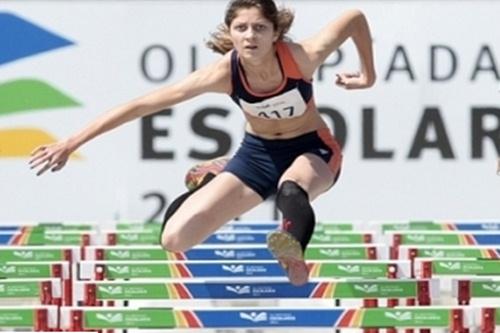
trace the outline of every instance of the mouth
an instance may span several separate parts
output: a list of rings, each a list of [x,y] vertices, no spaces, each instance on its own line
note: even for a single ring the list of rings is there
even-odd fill
[[[249,50],[256,50],[257,48],[257,46],[253,45],[248,45],[244,47],[244,49]]]

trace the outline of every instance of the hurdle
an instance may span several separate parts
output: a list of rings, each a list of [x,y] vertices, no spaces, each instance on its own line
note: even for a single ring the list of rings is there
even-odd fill
[[[273,260],[274,258],[265,245],[254,245],[246,246],[242,245],[234,246],[197,246],[192,249],[185,252],[170,252],[163,250],[160,246],[148,245],[137,245],[133,246],[129,245],[123,246],[115,245],[113,246],[89,246],[85,248],[85,253],[84,257],[89,260],[122,260],[126,261],[131,260]],[[383,244],[373,244],[341,245],[330,246],[322,245],[312,245],[307,248],[305,254],[305,260],[365,260],[388,259],[388,248]]]
[[[58,322],[59,318],[58,314],[59,308],[53,305],[41,305],[39,306],[0,306],[0,328],[21,329],[30,329],[36,331],[53,331],[59,328]]]
[[[424,258],[454,258],[458,259],[463,258],[500,259],[500,246],[454,246],[442,245],[444,246],[436,245],[400,245],[397,259],[404,260],[408,259],[412,260],[417,257]]]
[[[10,279],[0,280],[0,300],[9,300],[9,302],[14,302],[14,300],[24,300],[29,299],[38,300],[40,305],[55,305],[62,304],[62,283],[60,279],[52,278],[45,278],[43,279]]]
[[[431,305],[431,300],[439,296],[439,281],[424,279],[404,279],[348,280],[344,279],[338,280],[329,279],[312,281],[300,287],[292,286],[289,282],[284,280],[272,282],[266,280],[260,281],[253,281],[232,279],[214,281],[198,279],[187,282],[182,280],[163,279],[152,282],[148,281],[81,281],[75,282],[74,291],[74,300],[86,306],[94,306],[103,304],[103,301],[136,300],[144,301],[149,300],[163,301],[176,300],[193,300],[197,299],[212,300],[286,299],[346,299],[351,300],[412,298],[417,300],[419,305]]]
[[[146,278],[226,278],[231,277],[246,278],[263,277],[268,278],[285,277],[284,269],[274,260],[264,261],[199,261],[125,261],[83,261],[78,264],[78,279],[83,280],[123,279]],[[411,267],[410,261],[396,260],[360,260],[316,261],[312,260],[307,263],[311,278],[321,277],[334,278],[361,278],[372,279],[389,277],[406,278],[410,277]]]
[[[0,263],[0,279],[25,279],[48,278],[56,278],[60,280],[63,286],[62,299],[62,304],[67,305],[72,305],[72,280],[71,267],[69,262],[65,261],[61,262],[57,261],[55,262],[14,262]],[[60,299],[54,299],[54,301],[60,301]]]
[[[415,275],[420,278],[444,277],[461,276],[496,276],[500,275],[500,260],[492,259],[486,260],[470,258],[454,259],[450,258],[446,259],[420,258],[416,258],[414,263]]]
[[[25,246],[21,245],[17,246],[10,246],[0,245],[0,262],[17,262],[34,261],[38,262],[55,261],[64,261],[75,262],[81,260],[81,248],[77,246]]]
[[[0,245],[65,245],[86,246],[91,244],[91,237],[95,235],[95,231],[79,230],[49,230],[42,232],[34,232],[28,229],[26,230],[22,229],[15,231],[0,231]]]
[[[202,244],[209,245],[236,244],[265,244],[269,230],[236,230],[229,231],[222,229],[214,233],[204,240]],[[372,243],[376,238],[376,233],[371,231],[345,231],[319,230],[312,235],[310,244],[355,244]],[[105,236],[107,245],[145,245],[158,244],[160,241],[160,233],[152,229],[150,230],[103,230]]]
[[[249,308],[187,309],[157,308],[127,308],[119,307],[110,309],[94,307],[62,307],[61,312],[61,329],[74,331],[112,329],[203,329],[210,328],[214,329],[263,328],[361,328],[368,329],[391,328],[434,328],[449,329],[453,332],[458,333],[467,332],[468,328],[473,327],[474,316],[470,316],[464,308],[456,307],[427,307],[423,308],[407,307],[358,309],[348,308],[321,308],[307,309],[285,308],[267,308],[253,307]]]
[[[434,220],[430,221],[394,221],[390,222],[380,221],[370,221],[369,223],[374,229],[378,228],[382,233],[400,231],[500,231],[500,221],[461,221],[439,220]]]

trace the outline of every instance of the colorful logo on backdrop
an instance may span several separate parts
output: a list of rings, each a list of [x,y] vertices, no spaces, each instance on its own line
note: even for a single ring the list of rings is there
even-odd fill
[[[5,75],[0,75],[0,139],[0,158],[21,157],[29,156],[30,153],[36,146],[57,141],[56,137],[49,132],[32,125],[37,122],[35,117],[31,117],[28,125],[20,127],[8,127],[8,118],[29,114],[34,114],[42,116],[47,112],[80,106],[80,103],[51,83],[37,77],[20,77],[5,79]],[[62,48],[74,45],[75,43],[13,13],[0,12],[0,71],[18,60],[29,61],[37,61],[33,57]]]

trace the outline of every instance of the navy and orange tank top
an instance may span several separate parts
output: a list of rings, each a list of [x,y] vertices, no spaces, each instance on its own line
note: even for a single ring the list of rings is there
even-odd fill
[[[248,115],[265,119],[286,119],[298,117],[302,115],[306,112],[308,104],[313,101],[313,91],[311,82],[303,78],[302,74],[289,49],[288,45],[284,42],[276,42],[276,51],[279,64],[284,77],[283,81],[279,87],[272,92],[264,94],[252,92],[246,79],[243,67],[241,64],[236,50],[232,50],[231,61],[232,92],[231,97],[240,107]]]

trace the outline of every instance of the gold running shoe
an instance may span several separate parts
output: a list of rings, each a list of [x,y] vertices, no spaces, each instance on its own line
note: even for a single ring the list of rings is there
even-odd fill
[[[290,283],[296,286],[300,286],[307,283],[309,276],[309,271],[303,257],[303,252],[300,244],[291,234],[284,230],[275,230],[267,235],[267,246],[270,251],[287,273]]]
[[[185,183],[186,187],[190,190],[197,188],[203,180],[206,175],[210,173],[214,175],[221,173],[229,160],[229,157],[221,157],[215,159],[199,163],[189,169],[185,176]]]

